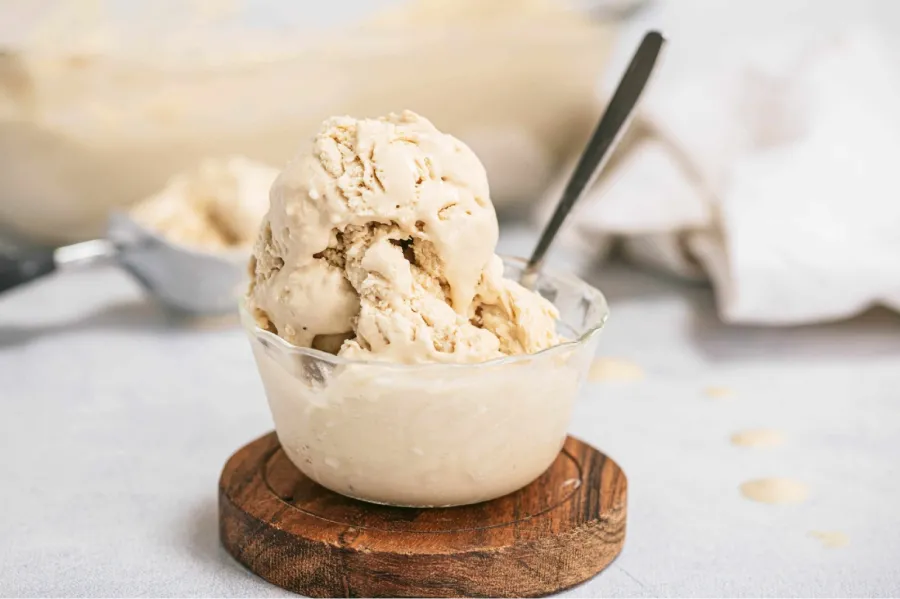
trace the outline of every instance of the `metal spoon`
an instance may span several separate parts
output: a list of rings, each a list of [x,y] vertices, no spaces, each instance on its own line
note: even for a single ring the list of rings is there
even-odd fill
[[[566,186],[558,204],[549,222],[544,229],[536,247],[524,270],[521,279],[522,284],[529,288],[533,287],[546,254],[572,208],[599,175],[627,127],[643,91],[651,76],[665,42],[660,32],[650,31],[644,37],[616,89]]]
[[[235,310],[237,290],[245,277],[247,256],[241,252],[210,254],[173,244],[137,223],[124,213],[113,213],[108,222],[106,237],[48,250],[32,250],[15,254],[0,253],[0,293],[38,279],[55,271],[101,263],[111,263],[119,265],[132,275],[148,292],[174,311],[191,315],[217,315]]]

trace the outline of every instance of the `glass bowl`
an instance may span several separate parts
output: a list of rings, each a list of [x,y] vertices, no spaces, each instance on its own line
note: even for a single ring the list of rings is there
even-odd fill
[[[609,315],[604,295],[575,276],[544,270],[534,288],[560,310],[559,331],[568,341],[534,354],[513,356],[474,364],[406,364],[351,360],[309,348],[297,347],[258,327],[242,305],[241,318],[249,337],[282,448],[293,464],[317,483],[337,493],[365,501],[398,506],[429,507],[463,505],[489,500],[516,491],[536,479],[553,463],[565,440],[573,406],[597,346],[598,334]],[[505,258],[505,275],[517,281],[524,267],[524,260]]]

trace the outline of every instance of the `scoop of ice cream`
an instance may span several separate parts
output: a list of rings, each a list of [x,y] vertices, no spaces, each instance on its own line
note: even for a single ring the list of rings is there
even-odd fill
[[[495,255],[485,271],[475,299],[470,309],[470,317],[472,322],[494,334],[499,339],[501,352],[508,355],[536,352],[561,342],[554,326],[559,314],[552,304],[516,282],[503,277],[503,262]]]
[[[277,169],[238,156],[221,159],[206,159],[195,170],[174,176],[163,190],[137,203],[131,210],[131,216],[139,223],[158,232],[172,242],[212,251],[252,245],[268,208],[269,190],[278,173]]]
[[[408,111],[378,119],[331,118],[324,123],[309,152],[292,161],[272,186],[270,207],[253,254],[248,306],[261,325],[297,345],[329,349],[349,357],[404,362],[477,362],[511,354],[537,351],[559,342],[555,330],[556,311],[548,301],[502,277],[502,264],[493,253],[499,231],[484,169],[475,154],[459,140],[436,129],[428,120]]]

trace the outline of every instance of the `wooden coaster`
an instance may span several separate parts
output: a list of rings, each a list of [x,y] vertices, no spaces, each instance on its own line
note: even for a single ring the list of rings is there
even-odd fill
[[[519,491],[493,501],[462,507],[430,509],[394,508],[357,501],[326,490],[299,472],[285,456],[273,432],[240,449],[225,465],[219,484],[219,520],[221,541],[234,558],[268,582],[301,594],[319,597],[365,597],[538,596],[554,593],[585,581],[605,568],[620,553],[625,537],[627,480],[619,466],[589,445],[570,437],[553,465],[535,482]]]

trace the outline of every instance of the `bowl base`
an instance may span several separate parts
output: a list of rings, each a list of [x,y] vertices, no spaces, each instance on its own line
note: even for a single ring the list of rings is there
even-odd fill
[[[265,580],[291,591],[314,597],[353,596],[381,597],[538,596],[554,593],[578,584],[601,572],[621,552],[625,536],[627,479],[617,464],[592,447],[570,436],[551,467],[534,482],[519,491],[488,502],[451,508],[400,508],[362,502],[331,492],[305,477],[286,457],[273,432],[241,448],[226,463],[219,483],[219,520],[221,543],[234,558]]]

